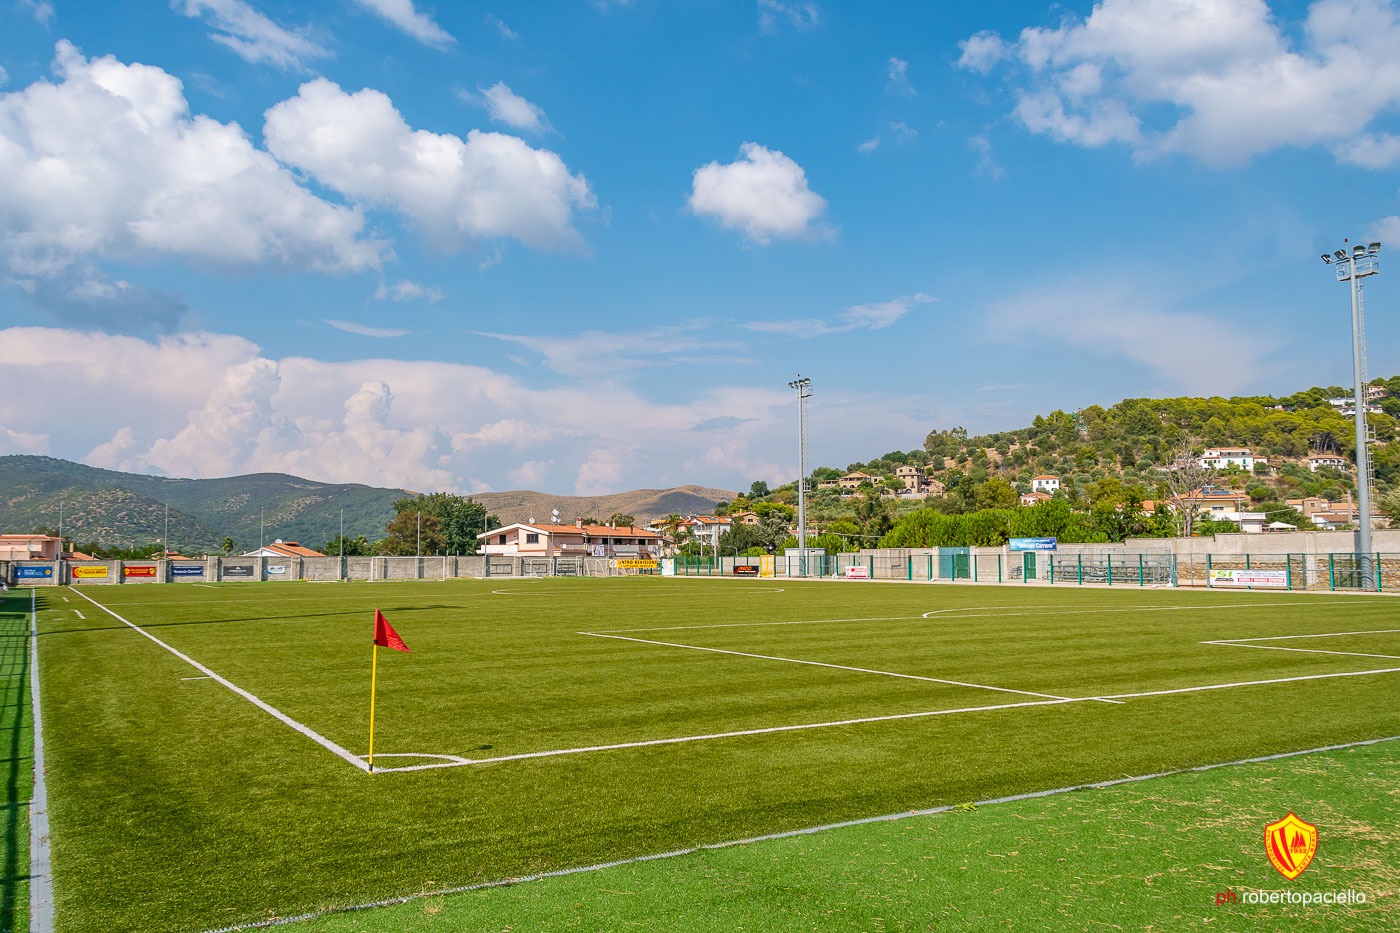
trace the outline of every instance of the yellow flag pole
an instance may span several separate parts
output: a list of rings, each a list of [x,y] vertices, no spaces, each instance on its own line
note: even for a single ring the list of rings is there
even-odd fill
[[[373,772],[374,719],[377,666],[377,643],[375,643],[372,650],[371,698],[369,720],[369,743],[368,766],[369,773]]]

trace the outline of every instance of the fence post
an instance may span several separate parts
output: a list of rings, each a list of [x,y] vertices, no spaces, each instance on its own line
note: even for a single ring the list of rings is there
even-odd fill
[[[1335,581],[1335,554],[1329,553],[1328,557],[1329,559],[1329,591],[1335,591],[1336,586]]]
[[[1374,556],[1374,565],[1376,569],[1376,578],[1375,580],[1377,593],[1381,592],[1382,577],[1381,574],[1380,554],[1378,551]]]
[[[1143,560],[1143,555],[1139,553],[1139,585],[1141,589],[1144,585]]]
[[[997,555],[997,582],[999,583],[1003,582],[1003,565],[1002,556],[999,552]]]
[[[1106,562],[1107,568],[1107,584],[1110,588],[1112,585],[1112,557],[1110,553],[1107,558]]]
[[[1211,583],[1210,572],[1212,568],[1212,556],[1208,553],[1206,557],[1207,580],[1206,580],[1208,588],[1211,588]]]
[[[1285,569],[1286,589],[1291,591],[1291,563],[1292,553],[1285,555],[1286,563]]]
[[[979,566],[978,555],[969,553],[972,565],[972,576],[974,583],[978,582],[978,576]]]
[[[1048,583],[1053,586],[1054,582],[1054,577],[1055,557],[1052,553],[1049,557],[1048,578]]]
[[[1078,585],[1082,585],[1083,580],[1082,569],[1082,553],[1077,556]]]

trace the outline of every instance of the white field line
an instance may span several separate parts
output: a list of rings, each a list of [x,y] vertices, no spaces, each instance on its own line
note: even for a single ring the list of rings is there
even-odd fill
[[[926,809],[902,811],[756,836],[697,845],[687,848],[588,865],[393,897],[367,903],[316,910],[302,914],[211,929],[202,933],[237,933],[248,930],[271,928],[314,920],[333,915],[398,905],[424,899],[486,890],[554,878],[602,871],[613,868],[679,857],[703,852],[809,835],[865,825],[936,815],[952,811],[963,805],[950,804]],[[982,807],[1028,800],[1093,789],[1104,789],[1116,786],[1194,772],[1205,772],[1220,768],[1254,764],[1397,741],[1400,735],[1176,769],[1085,784],[1029,792],[973,802],[973,806]]]
[[[76,609],[72,612],[81,620],[87,621],[85,617],[81,611]]]
[[[77,594],[201,672],[269,714],[361,770],[368,770],[367,764],[357,756],[289,716],[166,643],[85,594],[80,590],[73,590]]]
[[[714,740],[786,732],[829,728],[870,723],[1030,707],[1047,706],[1090,701],[1067,698],[1063,698],[963,708],[883,715],[817,723],[798,724],[707,734],[523,753],[482,759],[461,759],[457,762],[435,763],[394,768],[377,768],[376,772],[406,772],[467,765],[479,765],[539,758]],[[414,755],[410,757],[429,757],[422,755]]]
[[[1201,644],[1209,644],[1232,647],[1251,648],[1256,649],[1345,656],[1400,660],[1400,656],[1394,655],[1339,651],[1333,650],[1295,648],[1272,645],[1244,644],[1225,641],[1218,642],[1201,642]]]
[[[1400,667],[1393,668],[1348,672],[1308,675],[1272,679],[1201,686],[1101,696],[1097,699],[1114,699],[1123,700],[1146,697],[1160,696],[1234,688],[1346,677],[1387,674],[1400,672]]]
[[[1018,609],[1022,607],[969,607],[934,610],[918,615],[904,615],[888,617],[863,617],[757,622],[750,622],[644,627],[599,630],[592,634],[624,634],[629,633],[718,628],[780,626],[818,624],[832,624],[883,621],[909,621],[919,619],[929,619],[941,614],[953,612],[964,613],[959,619],[983,618],[1042,617],[1053,615],[1082,615],[1090,611],[1093,615],[1164,611],[1213,610],[1223,608],[1247,608],[1290,605],[1295,603],[1242,603],[1214,606],[1205,605],[1128,607],[1090,610],[1069,608],[1065,609],[1009,612],[992,612],[987,610]]]
[[[627,637],[620,635],[584,632],[579,635],[613,639],[660,646],[693,650],[764,660],[798,664],[905,679],[1022,695],[1061,701],[1077,699],[1055,695],[917,675],[877,670],[810,660],[765,655],[733,650]]]
[[[1400,633],[1400,629],[1390,629],[1388,630],[1375,630],[1309,634],[1299,635],[1277,636],[1250,638],[1224,639],[1207,642],[1202,642],[1209,644],[1227,644],[1247,642],[1289,640],[1312,638],[1321,638],[1377,634],[1387,634]]]
[[[54,929],[54,899],[51,866],[50,823],[48,812],[46,781],[46,764],[40,691],[37,620],[37,589],[31,589],[31,619],[29,631],[31,708],[33,728],[33,790],[30,805],[30,839],[29,904],[31,933],[51,933]]]

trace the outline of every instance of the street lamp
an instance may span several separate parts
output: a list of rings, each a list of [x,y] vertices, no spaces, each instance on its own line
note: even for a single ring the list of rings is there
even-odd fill
[[[798,374],[796,379],[788,383],[789,387],[797,391],[798,399],[799,431],[798,523],[799,567],[800,575],[805,577],[807,573],[806,525],[805,521],[806,449],[806,438],[805,415],[806,400],[812,395],[811,380]]]
[[[1329,255],[1323,252],[1321,260],[1335,268],[1337,281],[1350,282],[1354,380],[1354,416],[1358,496],[1357,551],[1362,590],[1372,586],[1371,565],[1372,539],[1371,530],[1370,479],[1364,365],[1363,358],[1364,334],[1361,278],[1379,273],[1380,242],[1371,242],[1368,246],[1355,245],[1349,254],[1344,248]]]

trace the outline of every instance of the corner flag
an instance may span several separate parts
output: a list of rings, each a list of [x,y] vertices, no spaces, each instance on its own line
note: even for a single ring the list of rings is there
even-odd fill
[[[376,609],[375,618],[374,646],[385,647],[404,652],[409,652],[410,650],[379,610]]]
[[[380,646],[404,652],[411,651],[378,609],[375,609],[375,625],[372,654],[371,695],[369,719],[369,739],[368,772],[373,773],[375,700],[377,680],[377,651]]]

